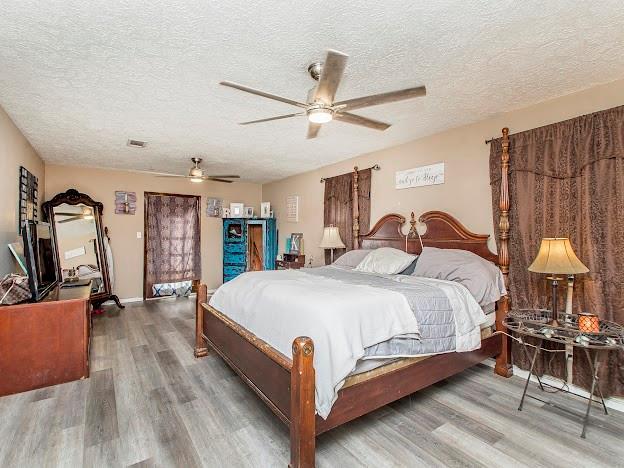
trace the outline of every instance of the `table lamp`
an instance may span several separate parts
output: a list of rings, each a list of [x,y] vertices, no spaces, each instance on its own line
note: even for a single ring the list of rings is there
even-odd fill
[[[334,259],[334,249],[339,248],[345,248],[346,246],[342,241],[339,234],[338,227],[331,225],[324,228],[323,235],[320,245],[321,248],[326,249],[330,249],[331,263],[333,263]]]
[[[553,325],[558,326],[557,319],[558,315],[557,306],[557,290],[559,281],[564,279],[556,275],[571,275],[588,272],[589,270],[578,258],[575,254],[568,238],[543,238],[537,255],[533,262],[527,269],[532,272],[549,274],[547,278],[552,281],[552,301]],[[569,283],[568,295],[571,297],[571,283]]]

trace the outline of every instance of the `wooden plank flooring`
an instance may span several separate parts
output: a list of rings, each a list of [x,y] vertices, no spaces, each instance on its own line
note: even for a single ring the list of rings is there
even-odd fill
[[[0,466],[135,467],[168,466],[193,467],[288,466],[288,431],[279,421],[219,358],[213,355],[197,360],[192,356],[194,329],[194,301],[187,299],[131,304],[123,311],[110,307],[103,316],[94,317],[91,363],[93,369],[89,379],[0,398]],[[624,414],[611,410],[609,417],[595,410],[586,440],[580,439],[580,418],[569,413],[528,398],[523,412],[516,411],[523,383],[519,378],[505,379],[495,376],[489,367],[479,366],[323,435],[317,440],[317,465],[321,467],[512,466],[624,466]],[[585,401],[560,394],[546,395],[581,414]]]

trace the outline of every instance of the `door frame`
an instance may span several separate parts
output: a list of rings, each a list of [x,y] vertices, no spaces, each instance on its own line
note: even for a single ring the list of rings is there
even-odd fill
[[[193,198],[197,199],[196,208],[198,217],[200,258],[201,256],[201,209],[202,199],[201,195],[194,195],[173,193],[161,192],[154,192],[144,191],[144,210],[143,249],[143,300],[154,299],[147,296],[147,255],[148,233],[147,224],[148,226],[148,196],[169,196],[176,197]],[[195,293],[199,282],[199,280],[193,280],[193,290]]]

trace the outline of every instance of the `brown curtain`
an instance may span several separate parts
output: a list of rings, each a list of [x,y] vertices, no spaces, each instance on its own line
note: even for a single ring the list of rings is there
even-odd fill
[[[510,293],[513,308],[550,307],[550,289],[545,276],[528,272],[527,268],[534,259],[542,237],[569,237],[577,255],[590,271],[576,277],[574,293],[574,312],[584,311],[594,313],[607,320],[624,323],[624,105],[510,136]],[[603,363],[600,378],[602,391],[607,395],[624,395],[624,352],[609,352],[608,361]],[[498,222],[499,208],[501,139],[492,142],[490,157],[491,178],[495,224]],[[563,353],[543,353],[538,365],[538,372],[562,377],[566,374]],[[588,389],[591,380],[585,355],[576,351],[574,357],[574,383]],[[514,363],[524,369],[528,369],[528,363],[519,346],[513,346]],[[565,304],[566,287],[560,287],[559,304]],[[608,359],[603,352],[601,360]]]
[[[153,194],[145,193],[146,211],[146,276],[145,280],[146,292],[146,297],[152,297],[152,285],[156,284],[201,279],[200,232],[200,197],[191,196]]]
[[[324,206],[324,226],[334,225],[338,227],[341,238],[347,249],[335,249],[334,254],[334,260],[349,250],[353,250],[353,172],[325,179]],[[360,235],[367,233],[370,227],[370,194],[372,169],[358,171],[358,199]],[[325,253],[325,263],[330,264],[330,252],[328,249]]]

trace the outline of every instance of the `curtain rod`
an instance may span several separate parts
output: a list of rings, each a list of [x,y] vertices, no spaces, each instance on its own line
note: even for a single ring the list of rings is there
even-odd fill
[[[500,137],[492,137],[491,139],[487,140],[485,140],[485,144],[490,144],[490,143],[498,138],[502,138]],[[510,136],[513,134],[507,134]]]
[[[368,169],[375,170],[379,170],[382,168],[377,164],[376,164],[369,168]],[[325,177],[327,178],[322,178],[320,179],[320,183],[324,183],[329,177]],[[366,169],[362,169],[365,170],[367,170]],[[356,167],[355,169],[357,169]],[[358,170],[360,170],[359,168]]]

